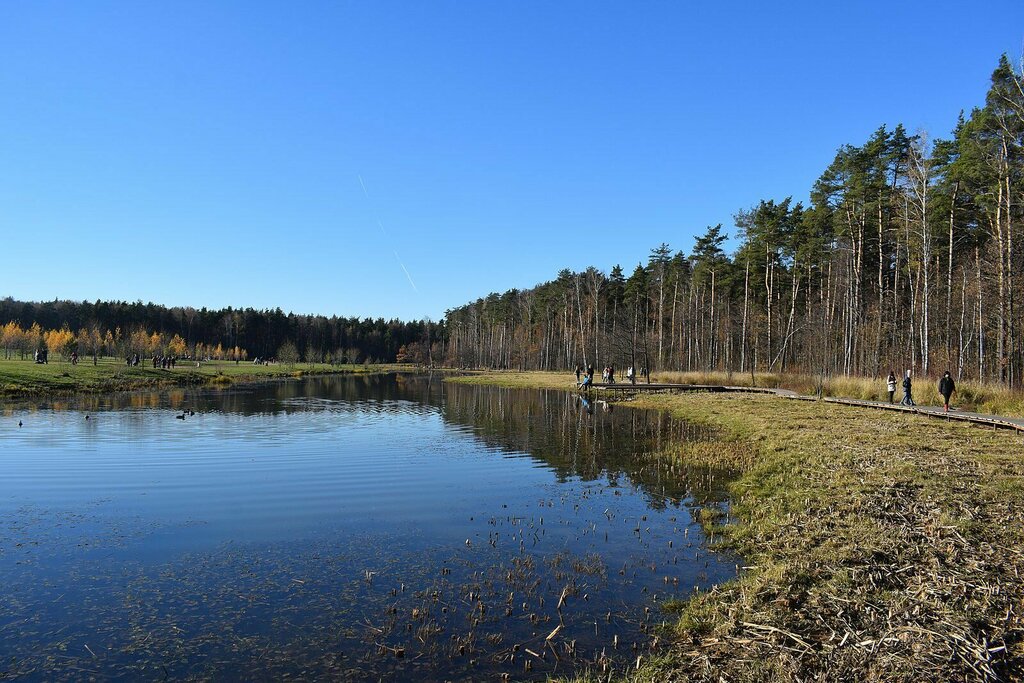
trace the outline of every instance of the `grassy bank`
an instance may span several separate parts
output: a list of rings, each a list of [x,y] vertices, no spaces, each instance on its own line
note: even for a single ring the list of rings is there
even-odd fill
[[[809,395],[817,393],[819,379],[811,375],[766,373],[758,373],[752,377],[750,373],[702,372],[679,372],[663,371],[652,374],[652,381],[782,388]],[[957,382],[957,391],[953,399],[953,405],[965,410],[1009,416],[1024,416],[1024,392],[1011,390],[1003,386],[966,381]],[[821,387],[823,396],[882,401],[888,401],[885,378],[872,378],[835,376],[826,379]],[[937,392],[938,378],[914,378],[913,394],[915,402],[921,405],[942,406],[941,399]],[[896,401],[902,397],[902,378],[898,376]]]
[[[307,375],[378,372],[412,368],[411,366],[389,365],[370,365],[284,364],[264,366],[243,362],[218,361],[204,362],[198,367],[186,361],[180,362],[174,370],[155,368],[144,363],[136,367],[128,367],[123,360],[103,358],[94,366],[91,359],[83,359],[76,365],[61,361],[52,361],[47,364],[37,364],[28,360],[0,360],[0,397],[21,398],[64,396],[79,393],[104,393],[118,391],[209,385],[224,385],[272,380]]]
[[[631,402],[634,406],[671,411],[676,417],[717,426],[728,443],[722,450],[723,464],[743,469],[731,486],[735,523],[715,530],[717,539],[743,556],[748,566],[740,578],[681,604],[671,636],[672,646],[628,676],[635,680],[769,681],[846,680],[878,681],[1017,680],[1024,676],[1023,579],[1024,466],[1020,436],[959,424],[826,404],[783,401],[766,395],[650,395]],[[565,374],[499,373],[453,380],[514,386],[566,387]],[[680,444],[663,455],[685,461],[694,457]]]
[[[651,382],[765,387],[789,389],[805,395],[817,394],[818,382],[815,376],[796,374],[758,373],[753,376],[749,373],[659,371],[651,374]],[[1024,416],[1024,392],[1011,390],[1001,386],[964,381],[957,384],[957,390],[951,405],[962,410],[1016,417]],[[471,375],[463,381],[526,387],[571,388],[575,380],[570,372],[528,372],[502,371]],[[836,376],[827,379],[821,387],[823,396],[880,401],[888,401],[885,379]],[[918,405],[942,406],[941,398],[937,392],[937,379],[918,379],[914,383],[913,397]],[[894,397],[897,401],[903,396],[900,384]]]

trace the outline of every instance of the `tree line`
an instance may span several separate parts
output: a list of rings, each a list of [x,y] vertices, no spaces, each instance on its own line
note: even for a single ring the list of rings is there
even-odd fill
[[[813,185],[806,203],[787,198],[764,199],[734,215],[736,249],[726,254],[727,232],[721,224],[707,227],[688,255],[661,243],[628,276],[618,264],[606,273],[592,266],[581,272],[561,271],[555,279],[529,289],[495,293],[446,312],[445,360],[455,365],[552,369],[591,364],[706,371],[794,371],[818,374],[875,375],[907,367],[926,374],[949,368],[955,375],[1019,386],[1022,376],[1022,292],[1020,231],[1024,214],[1024,81],[1020,67],[1003,55],[994,70],[985,103],[963,114],[948,137],[931,140],[925,133],[909,134],[903,126],[881,126],[861,145],[844,144]]]
[[[127,357],[137,353],[142,357],[170,355],[231,360],[280,357],[288,361],[340,363],[391,362],[400,356],[409,361],[427,362],[444,337],[444,324],[427,321],[402,322],[398,320],[366,319],[284,313],[281,309],[267,310],[225,308],[214,310],[126,302],[84,301],[22,302],[9,297],[0,300],[0,345],[6,357],[32,357],[34,351],[44,348],[66,356],[75,351],[84,356],[99,355]]]
[[[606,273],[592,265],[579,273],[563,269],[555,279],[530,289],[493,293],[447,312],[441,323],[302,315],[275,310],[167,307],[151,303],[0,300],[0,326],[14,323],[5,355],[47,342],[46,333],[61,333],[60,348],[85,353],[152,355],[154,348],[183,348],[188,355],[232,358],[277,357],[313,362],[418,362],[470,367],[561,369],[581,365],[736,372],[791,371],[818,374],[876,375],[906,367],[926,374],[948,368],[956,375],[1019,387],[1024,373],[1020,228],[1024,217],[1024,75],[1004,54],[994,71],[984,105],[962,114],[949,137],[931,140],[925,133],[909,134],[903,126],[880,126],[864,143],[843,145],[810,189],[808,202],[765,198],[732,217],[737,247],[727,254],[728,231],[720,224],[707,227],[687,254],[662,243],[628,274],[617,264]]]

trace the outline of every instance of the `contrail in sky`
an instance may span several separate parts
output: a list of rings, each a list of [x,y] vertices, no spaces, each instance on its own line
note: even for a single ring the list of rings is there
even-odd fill
[[[373,201],[370,197],[364,182],[360,174],[356,174],[364,194],[372,209],[376,223],[387,240],[390,244],[391,239],[378,214]],[[418,289],[408,270],[402,261],[397,251],[392,247],[392,251],[398,263],[405,274],[413,289],[418,293]]]

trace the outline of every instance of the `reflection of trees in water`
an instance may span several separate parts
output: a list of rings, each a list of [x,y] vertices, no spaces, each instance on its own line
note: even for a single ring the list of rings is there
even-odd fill
[[[394,401],[401,400],[437,405],[437,401],[424,400],[432,393],[437,397],[441,395],[440,376],[435,375],[431,384],[425,376],[412,382],[412,392],[403,389],[409,380],[401,375],[336,375],[250,384],[220,388],[171,389],[151,391],[125,392],[99,396],[84,395],[71,398],[37,402],[23,408],[85,411],[161,409],[207,411],[246,416],[264,416],[328,410],[351,412],[365,409],[366,404],[378,404],[378,410],[395,410]],[[416,406],[402,406],[405,411],[415,410]],[[422,396],[421,388],[428,389],[427,396]]]
[[[720,486],[729,473],[687,466],[684,455],[681,464],[656,455],[672,444],[709,441],[715,437],[708,429],[670,418],[664,412],[614,408],[603,402],[588,401],[573,392],[523,389],[444,383],[441,373],[416,374],[325,376],[215,389],[180,389],[80,397],[36,405],[40,408],[84,410],[88,411],[165,409],[213,412],[238,416],[272,416],[306,412],[335,412],[341,414],[373,412],[440,413],[446,422],[466,428],[489,447],[526,453],[550,466],[561,480],[577,476],[588,481],[603,479],[612,487],[625,482],[647,491],[653,506],[690,497],[721,500]]]
[[[446,421],[470,427],[475,434],[490,446],[528,453],[553,468],[560,478],[579,477],[585,481],[603,479],[610,485],[619,485],[624,480],[648,493],[655,507],[690,496],[703,500],[721,500],[721,483],[729,478],[727,472],[709,472],[707,467],[689,469],[684,462],[674,462],[658,454],[669,445],[690,442],[707,442],[714,439],[714,433],[707,428],[672,419],[665,412],[615,408],[603,403],[587,405],[571,392],[531,390],[450,384],[446,386],[442,414]]]

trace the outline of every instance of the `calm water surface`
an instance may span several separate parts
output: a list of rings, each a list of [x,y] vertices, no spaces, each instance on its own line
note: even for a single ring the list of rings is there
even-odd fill
[[[707,551],[695,514],[700,505],[724,506],[719,473],[660,462],[649,455],[668,442],[707,441],[714,435],[655,413],[588,405],[572,394],[443,384],[438,376],[383,376],[316,379],[219,391],[171,391],[4,410],[0,427],[0,679],[75,680],[90,676],[123,680],[205,677],[233,680],[328,677],[358,680],[409,680],[536,679],[586,668],[619,669],[657,646],[657,627],[672,618],[662,604],[735,575],[735,559]]]

